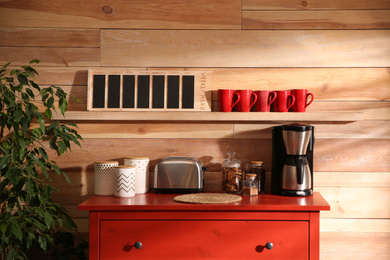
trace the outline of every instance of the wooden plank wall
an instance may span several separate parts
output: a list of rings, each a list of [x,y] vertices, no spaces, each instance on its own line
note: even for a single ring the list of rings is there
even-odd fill
[[[316,136],[314,168],[314,190],[322,193],[331,205],[331,211],[321,213],[321,260],[364,259],[390,259],[390,0],[361,1],[353,0],[310,1],[271,0],[120,0],[107,2],[78,0],[16,1],[0,1],[0,65],[12,60],[14,66],[24,64],[33,59],[40,59],[38,82],[43,85],[57,84],[81,100],[81,104],[71,101],[69,109],[73,111],[86,111],[87,68],[171,69],[208,70],[213,73],[213,111],[218,110],[215,92],[220,88],[245,89],[279,89],[308,88],[316,99],[307,111],[359,111],[364,113],[365,120],[351,123],[314,123]],[[257,123],[211,122],[207,123],[175,122],[79,121],[79,131],[85,139],[81,149],[77,148],[57,161],[67,171],[73,184],[68,184],[62,179],[54,177],[54,184],[60,191],[55,198],[68,209],[83,233],[88,231],[87,212],[77,211],[77,205],[93,194],[93,161],[117,158],[122,164],[124,156],[150,156],[152,168],[161,158],[174,155],[199,157],[210,170],[205,174],[207,190],[220,189],[220,164],[228,151],[234,149],[242,161],[263,160],[270,175],[271,165],[271,127],[279,123]]]

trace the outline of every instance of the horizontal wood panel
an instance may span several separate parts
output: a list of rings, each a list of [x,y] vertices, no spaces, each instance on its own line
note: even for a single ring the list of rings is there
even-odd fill
[[[35,59],[39,59],[41,63],[33,66],[39,67],[40,66],[59,66],[63,67],[70,66],[99,66],[100,62],[100,48],[67,48],[45,47],[0,47],[0,64],[5,64],[12,60],[12,65],[24,65],[28,64],[31,60]]]
[[[363,30],[334,31],[330,30],[294,30],[260,31],[248,30],[244,31],[236,30],[215,31],[209,30],[194,30],[190,31],[180,30],[173,31],[159,30],[102,30],[101,62],[103,66],[143,66],[169,67],[385,67],[390,66],[390,31],[384,30],[367,31]]]
[[[390,232],[390,219],[341,219],[321,218],[320,223],[320,228],[321,232],[378,232]]]
[[[315,188],[318,187],[372,187],[385,187],[390,188],[390,172],[350,172],[325,172],[315,171],[313,179]]]
[[[173,128],[171,123],[158,122],[150,123],[132,123],[127,122],[103,123],[99,122],[93,123],[78,123],[78,133],[84,138],[109,138],[107,139],[116,138],[157,138],[161,139],[168,138],[233,138],[233,123],[213,123],[209,124],[187,123],[175,124]]]
[[[137,138],[137,139],[158,138],[162,139],[171,138],[218,138],[257,139],[272,139],[272,127],[281,125],[276,123],[272,124],[266,123],[228,123],[224,122],[218,123],[211,122],[207,123],[199,123],[187,122],[175,123],[173,128],[171,122],[149,122],[145,123],[141,122],[113,121],[106,122],[96,121],[71,121],[77,124],[77,132],[85,139],[97,138],[108,139]],[[390,139],[390,121],[358,121],[347,124],[312,124],[315,128],[315,139],[389,139]]]
[[[20,28],[0,27],[0,33],[2,36],[0,40],[0,46],[17,47],[17,46],[30,47],[85,47],[83,48],[92,47],[100,47],[100,31],[97,29],[65,29],[57,28],[53,29],[45,28]]]
[[[101,28],[137,28],[180,29],[239,29],[241,26],[241,0],[232,0],[228,1],[218,0],[211,0],[207,1],[199,0],[118,0],[114,2],[103,2],[72,0],[67,1],[53,0],[44,3],[38,0],[32,0],[28,1],[2,1],[0,4],[0,24],[7,26],[52,27]]]
[[[390,0],[377,0],[373,1],[355,0],[330,0],[326,1],[318,0],[302,1],[280,0],[243,0],[243,10],[288,10],[292,9],[305,10],[328,9],[350,9],[354,10],[357,9],[390,9]]]
[[[173,156],[192,156],[200,158],[204,165],[210,168],[210,171],[220,171],[222,160],[227,157],[227,152],[233,150],[237,152],[237,158],[241,160],[245,163],[251,160],[260,160],[264,161],[266,165],[271,166],[271,139],[221,139],[86,139],[82,144],[82,149],[76,147],[70,152],[57,159],[57,161],[61,167],[71,171],[77,171],[89,169],[93,169],[93,163],[96,161],[107,160],[118,160],[123,163],[123,158],[130,156],[149,156],[151,159],[151,168],[164,157]],[[315,141],[314,162],[314,171],[371,172],[388,172],[390,168],[390,139],[319,139]]]
[[[323,102],[316,102],[314,101],[307,110],[311,112],[322,111],[358,111],[363,113],[365,120],[390,120],[390,102],[337,102],[333,103]]]
[[[321,260],[349,260],[351,259],[368,260],[376,259],[381,260],[388,260],[390,253],[390,233],[384,232],[375,233],[367,232],[321,232],[320,235]]]
[[[314,30],[323,29],[386,29],[390,28],[390,10],[339,10],[335,11],[254,11],[243,11],[242,29],[316,29]]]
[[[309,120],[316,121],[322,121],[328,119],[325,116],[321,117],[321,113],[334,112],[336,113],[341,112],[357,112],[362,113],[362,117],[366,120],[390,120],[390,102],[386,101],[387,102],[358,102],[354,101],[346,102],[348,101],[323,102],[319,102],[314,100],[312,104],[306,108],[306,113],[318,113],[318,117]],[[218,104],[218,100],[213,100],[212,107],[212,111],[217,112],[219,111]],[[291,114],[286,114],[284,119],[280,120],[280,124],[288,122],[288,118]],[[277,121],[275,116],[272,120]],[[273,111],[273,104],[271,107],[271,111]],[[252,108],[254,114],[255,108]],[[268,116],[272,118],[272,114]],[[291,118],[294,119],[293,115]],[[339,120],[333,120],[336,121],[341,121]],[[234,113],[236,113],[234,108]],[[358,119],[354,119],[353,121]],[[215,97],[215,95],[212,96]]]
[[[227,88],[232,89],[272,90],[297,89],[304,88],[309,90],[314,94],[315,100],[335,100],[339,101],[346,100],[366,100],[379,101],[390,100],[390,91],[389,87],[390,81],[390,77],[389,68],[228,68],[224,69],[212,69],[214,90]]]
[[[382,188],[390,188],[390,172],[323,172],[315,171],[313,176],[314,184],[314,189],[329,188],[338,188],[343,187],[358,188],[353,191],[358,191],[359,187]],[[94,173],[92,169],[91,171],[67,171],[68,176],[72,183],[65,182],[63,177],[58,176],[53,173],[51,177],[54,181],[53,185],[59,190],[60,194],[64,193],[73,193],[77,196],[75,197],[86,198],[93,195],[94,181]],[[212,190],[217,191],[222,191],[222,175],[221,171],[214,172],[206,171],[204,172],[205,190],[210,191]],[[271,166],[265,164],[264,166],[267,171],[266,176],[266,181],[267,191],[270,192],[271,180]],[[149,180],[150,188],[152,188],[154,183],[153,176],[153,167],[150,167]],[[62,201],[66,204],[76,204],[71,198],[72,197],[64,196]],[[350,181],[345,182],[346,179]]]
[[[358,121],[345,124],[312,124],[315,128],[315,138],[318,139],[330,138],[347,139],[353,138],[354,139],[390,139],[390,121]],[[236,123],[234,125],[234,138],[272,138],[272,127],[279,125],[277,124]]]
[[[200,70],[211,71],[213,79],[212,84],[212,90],[228,88],[229,89],[275,90],[307,88],[315,95],[315,100],[334,101],[383,101],[390,100],[390,77],[389,68],[201,68]],[[38,84],[50,85],[52,84],[66,86],[64,85],[86,86],[88,77],[88,69],[76,67],[40,67],[38,68],[39,76],[36,81]],[[146,70],[146,68],[128,68],[132,70]],[[179,70],[179,68],[164,68],[162,70]],[[196,70],[196,68],[181,68],[181,70]],[[213,92],[213,99],[217,99],[216,92]],[[151,68],[149,70],[157,70],[162,68]]]
[[[321,218],[382,218],[386,219],[390,218],[390,207],[386,206],[390,198],[390,187],[317,187],[316,191],[320,192],[330,205],[332,210],[328,212],[321,212]]]

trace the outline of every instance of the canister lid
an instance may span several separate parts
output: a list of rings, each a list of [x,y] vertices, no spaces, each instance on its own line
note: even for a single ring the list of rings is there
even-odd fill
[[[147,159],[148,161],[149,157],[127,157],[123,159],[130,160],[146,160]]]
[[[95,164],[117,164],[120,162],[116,161],[99,161],[95,162]]]
[[[246,178],[253,180],[256,178],[256,174],[246,174],[246,176],[245,174]]]
[[[313,126],[309,125],[302,124],[298,123],[293,123],[295,124],[290,124],[282,125],[282,130],[293,131],[300,132],[309,131],[313,129]]]
[[[263,165],[263,161],[249,161],[249,164],[257,166],[262,166]]]
[[[135,166],[125,165],[117,165],[119,166],[115,166],[115,168],[135,168]]]
[[[228,154],[229,158],[225,159],[222,163],[223,168],[224,167],[239,168],[241,165],[241,161],[235,158],[235,154],[237,154],[233,151],[229,151]]]

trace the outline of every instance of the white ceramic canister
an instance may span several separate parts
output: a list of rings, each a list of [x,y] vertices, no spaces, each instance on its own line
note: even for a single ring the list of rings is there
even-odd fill
[[[147,193],[149,189],[149,157],[134,157],[132,158],[124,158],[124,164],[127,165],[135,166],[136,178],[136,194],[138,194]]]
[[[119,197],[131,197],[135,196],[135,177],[136,179],[135,172],[135,166],[123,165],[121,165],[114,168],[114,196]]]
[[[104,196],[113,195],[114,185],[114,167],[118,166],[120,164],[116,161],[103,161],[101,162],[95,162],[94,165],[94,194],[96,195],[100,195]]]

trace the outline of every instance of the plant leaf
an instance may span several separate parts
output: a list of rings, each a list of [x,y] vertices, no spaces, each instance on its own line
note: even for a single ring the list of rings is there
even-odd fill
[[[52,224],[53,220],[53,219],[52,215],[48,212],[46,211],[44,214],[44,218],[46,226],[47,226],[49,229]]]
[[[15,235],[21,242],[23,238],[23,234],[21,229],[19,225],[17,224],[11,224],[10,228],[13,235]]]
[[[11,156],[8,154],[7,154],[1,158],[0,161],[0,169],[1,169],[5,168],[8,164],[10,160]]]
[[[22,74],[19,74],[17,77],[20,83],[24,85],[28,85],[28,80],[26,76]]]

